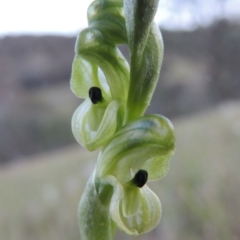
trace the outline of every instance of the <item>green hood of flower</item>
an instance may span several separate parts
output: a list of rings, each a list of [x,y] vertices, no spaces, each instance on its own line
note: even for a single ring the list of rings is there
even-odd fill
[[[140,169],[148,170],[149,180],[156,180],[165,175],[168,169],[168,162],[173,153],[175,140],[172,123],[166,118],[160,115],[146,115],[126,125],[116,133],[109,143],[104,148],[100,153],[96,167],[99,179],[100,178],[110,174],[114,176],[123,184],[131,180]]]

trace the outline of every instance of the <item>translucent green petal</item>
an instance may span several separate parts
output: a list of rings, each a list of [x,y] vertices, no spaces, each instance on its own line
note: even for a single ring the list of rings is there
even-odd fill
[[[79,143],[86,148],[91,151],[95,150],[103,145],[105,145],[115,132],[117,127],[118,121],[118,113],[119,105],[117,101],[113,101],[108,104],[107,103],[103,104],[97,104],[93,105],[91,101],[87,99],[78,107],[74,114],[72,118],[72,129],[74,136]]]
[[[106,99],[110,94],[110,92],[109,87],[103,74],[96,64],[93,64],[85,60],[78,55],[76,53],[72,66],[72,72],[70,84],[71,85],[71,89],[74,93],[77,96],[81,98],[88,98],[88,93],[90,88],[94,86],[97,87],[101,88],[103,96]]]
[[[97,167],[97,172],[98,176],[113,175],[123,184],[129,181],[134,177],[138,170],[142,169],[148,171],[149,180],[157,179],[161,177],[166,173],[168,162],[174,151],[175,138],[174,137],[173,126],[167,118],[159,115],[149,115],[141,118],[128,124],[115,134],[109,143],[108,143],[99,156]]]
[[[107,81],[113,98],[116,99],[121,99],[125,102],[127,97],[129,81],[129,67],[127,62],[120,52],[116,47],[114,43],[111,42],[109,38],[100,31],[94,28],[89,28],[82,31],[79,36],[77,40],[76,47],[76,53],[93,64],[99,65],[105,76]]]
[[[134,215],[139,209],[140,204],[141,194],[140,188],[137,187],[129,184],[124,184],[127,186],[124,186],[124,196],[121,203],[122,203],[122,213],[124,217],[129,217]]]
[[[146,170],[149,173],[151,173],[148,179],[150,181],[156,180],[165,176],[169,169],[169,161],[172,156],[174,152],[175,151],[170,151],[169,153],[162,156],[160,155],[157,156],[149,159],[143,164],[142,169]]]
[[[138,198],[132,198],[128,196],[129,191],[124,191],[124,196],[120,199],[115,196],[113,197],[114,201],[112,200],[110,204],[110,213],[111,217],[118,227],[128,234],[133,235],[138,235],[149,231],[156,227],[159,222],[161,215],[161,204],[159,199],[146,185],[139,189],[136,188]],[[133,201],[127,204],[134,209],[135,214],[129,215],[124,214],[124,210],[126,202],[133,200]],[[117,191],[113,193],[117,195]],[[137,211],[135,210],[137,205]],[[136,206],[133,205],[136,204]]]
[[[109,36],[115,44],[126,43],[127,41],[127,36],[126,31],[125,20],[123,10],[123,1],[119,1],[100,0],[96,1],[95,1],[89,6],[88,11],[88,22],[90,27],[94,27],[100,30]]]
[[[118,201],[123,198],[124,194],[124,189],[122,184],[118,181],[117,180],[114,176],[110,175],[105,176],[102,178],[98,178],[96,173],[95,178],[95,182],[99,183],[99,186],[97,190],[98,194],[101,195],[102,189],[103,187],[107,185],[111,185],[114,189],[114,193],[111,197],[111,201]]]

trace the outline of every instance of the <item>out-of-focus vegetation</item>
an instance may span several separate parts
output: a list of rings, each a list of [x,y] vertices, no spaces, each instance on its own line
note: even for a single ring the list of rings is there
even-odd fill
[[[136,239],[187,240],[211,240],[216,239],[221,240],[240,239],[240,210],[239,206],[240,198],[240,176],[239,172],[240,142],[240,102],[228,102],[214,109],[173,121],[176,130],[177,146],[176,154],[171,161],[170,170],[166,177],[156,182],[149,183],[150,187],[156,192],[162,201],[163,209],[162,219],[158,227],[153,231]],[[77,146],[72,146],[50,154],[43,154],[18,165],[0,170],[0,239],[19,240],[67,240],[75,240],[80,239],[78,227],[76,210],[81,193],[96,161],[97,153],[89,153]],[[135,239],[117,231],[117,239]]]
[[[81,101],[74,96],[69,87],[71,64],[74,54],[74,46],[75,38],[54,37],[48,36],[40,37],[23,36],[19,37],[6,37],[0,40],[0,165],[11,161],[18,160],[35,153],[58,148],[75,143],[71,131],[70,122],[72,114]],[[239,42],[240,36],[240,25],[221,20],[208,28],[200,28],[190,32],[174,32],[162,31],[165,45],[165,54],[160,79],[148,112],[153,113],[160,113],[171,118],[184,115],[206,109],[226,100],[240,98],[240,70],[239,66],[240,58],[240,46]],[[127,55],[126,48],[122,47],[123,54]]]
[[[13,98],[5,102],[7,106],[3,106],[2,115],[0,121],[0,134],[0,163],[13,159],[24,159],[26,155],[34,154],[34,153],[51,149],[62,147],[71,143],[75,142],[74,138],[71,131],[71,117],[76,107],[80,104],[80,100],[74,96],[70,89],[68,84],[58,84],[58,85],[40,89],[36,91],[24,92],[19,92],[14,94]]]

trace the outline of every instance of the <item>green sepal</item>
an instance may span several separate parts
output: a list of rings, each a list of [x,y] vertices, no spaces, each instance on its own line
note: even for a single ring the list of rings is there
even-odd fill
[[[95,1],[89,6],[88,11],[88,19],[89,27],[93,27],[98,29],[102,32],[103,32],[109,36],[115,44],[127,43],[127,36],[126,31],[125,20],[123,10],[123,1],[114,1],[98,0],[96,1]]]
[[[103,98],[107,100],[111,97],[110,90],[103,73],[99,67],[95,64],[85,60],[80,56],[76,54],[73,61],[72,66],[72,72],[71,76],[70,85],[71,89],[76,96],[80,98],[88,98],[89,89],[94,86],[94,87],[98,87],[100,88],[102,92]]]
[[[89,179],[87,183],[80,201],[78,211],[79,223],[81,238],[81,240],[113,240],[113,235],[115,228],[115,224],[113,223],[109,213],[109,207],[104,205],[100,200],[96,190],[95,183],[95,174],[93,173]]]
[[[109,212],[112,219],[119,228],[129,235],[133,235],[137,236],[141,234],[145,233],[155,228],[159,221],[161,216],[161,204],[159,199],[154,192],[151,191],[146,185],[141,188],[132,185],[126,184],[121,184],[113,175],[108,175],[101,179],[101,183],[105,186],[112,186],[113,190],[112,197],[109,203]]]
[[[89,150],[93,151],[101,147],[106,144],[113,135],[117,129],[118,125],[122,120],[119,114],[120,104],[116,101],[111,101],[110,103],[106,102],[94,104],[93,105],[90,99],[86,99],[76,110],[72,118],[72,128],[73,134],[78,143]]]
[[[126,125],[114,135],[108,144],[103,149],[99,156],[96,168],[98,179],[107,175],[113,175],[120,183],[124,184],[132,179],[139,170],[142,169],[148,171],[148,180],[155,180],[160,178],[165,175],[168,170],[168,163],[170,158],[174,152],[174,148],[175,140],[172,123],[165,117],[158,115],[149,115],[140,118]]]
[[[122,214],[124,217],[128,217],[132,216],[137,213],[138,209],[139,210],[141,195],[140,188],[128,183],[127,183],[123,185],[124,191],[124,196],[122,200]]]
[[[117,226],[128,234],[137,236],[144,233],[148,232],[155,228],[159,222],[161,217],[162,210],[160,201],[156,194],[149,189],[147,185],[140,189],[134,189],[139,193],[134,193],[138,195],[137,203],[138,207],[137,211],[133,215],[129,216],[124,216],[123,208],[124,204],[131,205],[127,207],[136,209],[135,206],[136,202],[132,201],[130,203],[126,201],[132,200],[127,197],[128,192],[125,192],[125,196],[121,200],[117,201],[112,201],[110,207],[110,213],[111,217]]]
[[[99,66],[103,72],[105,76],[109,86],[111,94],[114,99],[120,99],[126,101],[129,85],[129,67],[127,62],[121,53],[105,34],[97,29],[93,28],[87,28],[80,33],[77,40],[75,49],[76,53],[86,60],[90,62]]]

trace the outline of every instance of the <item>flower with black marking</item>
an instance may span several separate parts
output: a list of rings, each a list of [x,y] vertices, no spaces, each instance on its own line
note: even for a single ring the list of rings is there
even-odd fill
[[[133,235],[138,235],[149,231],[157,225],[161,216],[161,204],[159,199],[154,192],[149,189],[146,182],[156,180],[164,176],[168,170],[168,162],[174,151],[175,138],[174,137],[173,126],[167,118],[159,115],[146,115],[126,125],[114,135],[110,142],[104,147],[99,156],[94,174],[93,183],[95,194],[102,204],[101,208],[108,207],[110,216],[112,220],[117,226],[127,233]],[[92,208],[86,199],[80,203],[80,209]]]
[[[94,28],[87,28],[81,32],[76,43],[75,56],[73,63],[71,81],[71,89],[78,97],[86,99],[75,112],[72,119],[72,127],[73,133],[77,141],[83,146],[89,150],[94,150],[104,145],[108,141],[118,128],[122,126],[126,105],[129,81],[129,66],[127,62],[115,45],[109,41],[108,36],[103,32]]]

